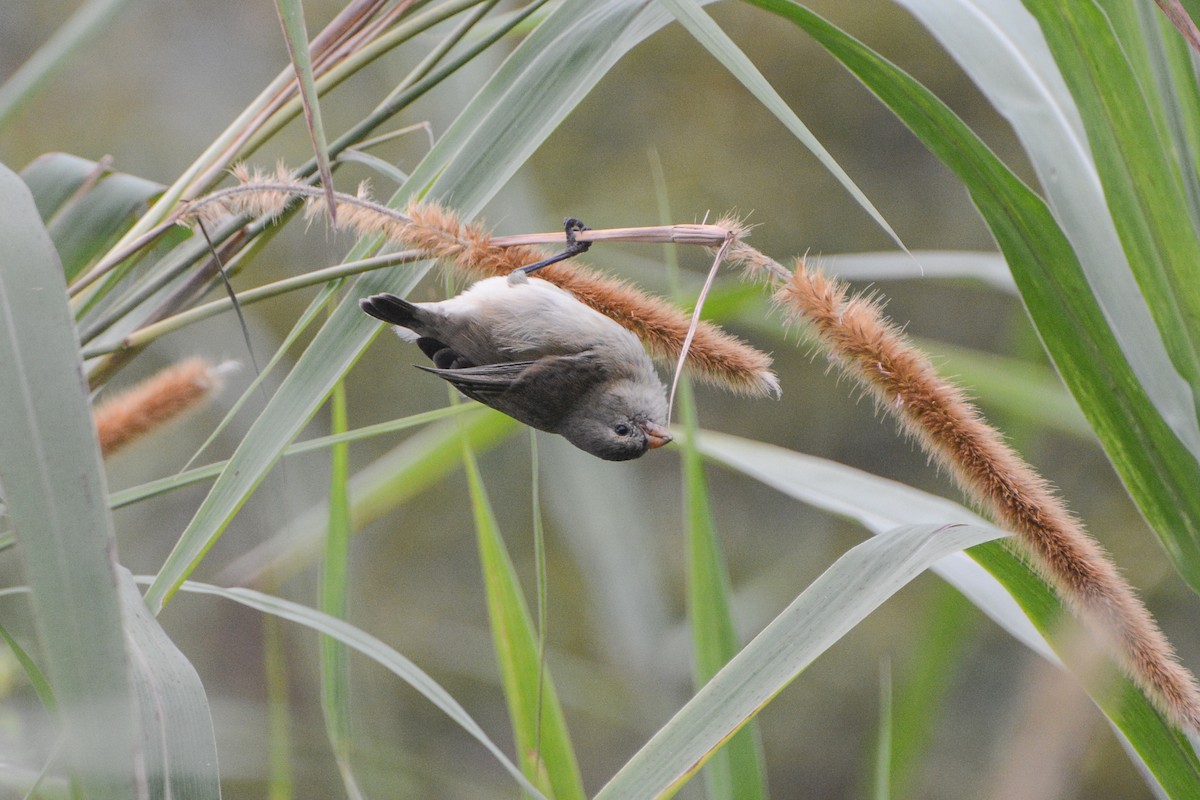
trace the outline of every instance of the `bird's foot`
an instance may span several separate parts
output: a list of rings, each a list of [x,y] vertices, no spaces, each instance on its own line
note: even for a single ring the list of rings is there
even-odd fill
[[[579,232],[590,230],[580,219],[572,217],[564,220],[564,228],[566,236],[566,247],[562,252],[536,263],[520,267],[516,271],[528,275],[544,267],[570,258],[587,251],[592,243],[588,241],[577,241],[576,236]]]

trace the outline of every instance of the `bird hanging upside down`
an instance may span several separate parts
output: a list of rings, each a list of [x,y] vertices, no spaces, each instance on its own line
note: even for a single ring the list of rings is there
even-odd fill
[[[578,300],[571,293],[527,273],[586,249],[586,244],[574,242],[573,232],[584,229],[580,222],[568,219],[568,250],[552,258],[519,269],[507,276],[481,280],[459,295],[446,301],[413,304],[392,294],[379,294],[359,301],[367,314],[393,325],[401,338],[413,339],[435,366],[420,368],[444,378],[465,395],[538,429],[561,435],[580,449],[606,460],[630,460],[671,441],[666,425],[667,411],[666,391],[638,338],[614,321]]]

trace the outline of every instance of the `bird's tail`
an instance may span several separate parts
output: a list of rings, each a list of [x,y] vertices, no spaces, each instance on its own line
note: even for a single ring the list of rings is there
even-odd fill
[[[361,309],[368,314],[387,323],[407,328],[411,328],[416,321],[419,309],[413,304],[395,295],[388,293],[384,293],[361,299],[359,303]]]

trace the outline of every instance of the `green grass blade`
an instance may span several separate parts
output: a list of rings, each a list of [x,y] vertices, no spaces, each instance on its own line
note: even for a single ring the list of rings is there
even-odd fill
[[[697,418],[693,393],[689,381],[682,379],[679,388],[678,405],[686,434],[680,448],[683,471],[684,505],[688,543],[688,606],[693,652],[693,674],[697,690],[709,681],[738,651],[739,645],[731,611],[729,577],[713,520],[702,457],[696,446]],[[749,800],[767,797],[765,767],[757,725],[750,723],[730,740],[704,767],[709,798],[735,798]]]
[[[484,746],[525,790],[540,798],[541,794],[529,783],[521,772],[451,695],[426,673],[397,651],[374,636],[344,621],[291,601],[246,588],[225,588],[187,580],[181,587],[184,592],[214,596],[232,601],[280,619],[296,623],[324,635],[331,637],[374,661],[410,685]],[[151,576],[138,581],[149,583],[155,579]]]
[[[57,706],[51,685],[45,675],[33,659],[10,634],[7,629],[0,625],[0,636],[6,643],[21,667],[44,708],[52,714],[56,712]]]
[[[1156,122],[1155,104],[1146,97],[1147,86],[1123,43],[1118,40],[1107,13],[1096,3],[1029,3],[1079,108],[1111,212],[1127,256],[1175,367],[1196,393],[1200,393],[1200,292],[1191,266],[1200,262],[1200,239],[1193,225],[1179,170]]]
[[[267,761],[267,800],[290,800],[294,797],[295,777],[291,758],[293,726],[289,693],[287,646],[282,633],[282,621],[273,616],[263,615],[263,668],[267,709]]]
[[[128,0],[88,0],[14,73],[0,87],[0,129],[10,122],[36,95],[41,88],[88,40],[102,32],[106,26],[116,20],[120,11]]]
[[[337,618],[345,618],[351,519],[349,489],[348,444],[343,442],[331,447],[331,469],[326,542],[320,581],[320,611]],[[327,637],[321,637],[321,703],[326,725],[326,730],[348,797],[356,798],[362,797],[350,763],[352,709],[350,703],[349,654],[341,643]],[[331,434],[343,434],[348,426],[344,383],[339,383],[331,397]]]
[[[942,498],[835,463],[737,437],[706,432],[700,441],[705,454],[802,502],[854,520],[877,535],[903,524],[963,523],[977,527],[986,523],[964,507]],[[1013,637],[1055,664],[1061,663],[1047,642],[1070,615],[1051,590],[1017,555],[996,543],[989,543],[935,565],[934,570]],[[1200,759],[1182,736],[1126,678],[1114,679],[1112,685],[1090,695],[1144,767],[1143,773],[1154,778],[1169,797],[1184,798],[1200,793]]]
[[[902,250],[906,247],[883,216],[757,69],[746,55],[702,9],[697,0],[662,0],[662,5],[668,8],[685,29],[716,58],[769,110],[773,113],[798,140],[814,154],[822,165],[893,240]]]
[[[194,800],[221,797],[215,735],[206,695],[197,671],[170,639],[146,607],[131,574],[120,567],[120,592],[125,616],[126,640],[134,672],[143,736],[141,752],[148,778],[150,796]]]
[[[1192,52],[1187,43],[1173,31],[1165,17],[1150,9],[1137,8],[1144,18],[1149,15],[1147,37],[1154,40],[1149,55],[1163,102],[1163,111],[1166,127],[1178,159],[1194,227],[1200,227],[1200,117],[1200,84],[1192,68]]]
[[[295,443],[285,449],[284,456],[298,455],[330,447],[342,442],[350,442],[432,423],[450,416],[469,413],[478,410],[470,406],[456,407],[438,409],[334,435],[320,437]],[[173,475],[113,493],[110,497],[110,506],[115,509],[219,475],[228,464],[228,459],[200,467],[189,469]]]
[[[885,661],[880,671],[880,709],[875,752],[872,800],[890,800],[892,793],[891,776],[893,769],[893,740],[894,734],[893,693],[891,673],[889,666]]]
[[[991,288],[1011,294],[1016,294],[1016,288],[1007,265],[1002,256],[995,252],[913,250],[908,253],[888,252],[871,252],[823,255],[820,260],[820,266],[836,277],[850,281],[900,280],[908,279],[957,280],[979,282]]]
[[[932,32],[1012,126],[1040,179],[1047,200],[1079,258],[1079,264],[1132,371],[1165,422],[1194,455],[1200,455],[1200,428],[1195,420],[1193,391],[1173,367],[1124,253],[1101,186],[1079,113],[1038,26],[1019,0],[904,0],[904,5]]]
[[[7,512],[16,535],[46,671],[57,699],[70,768],[78,790],[92,798],[132,798],[139,775],[137,747],[140,735],[117,582],[113,523],[105,504],[105,481],[86,393],[79,379],[81,365],[61,265],[27,188],[16,174],[0,165],[0,374],[0,475]]]
[[[355,474],[350,482],[351,508],[351,531],[357,531],[401,506],[417,495],[439,484],[462,466],[461,449],[464,438],[477,453],[487,451],[509,438],[519,427],[515,420],[492,410],[461,404],[444,410],[464,410],[461,421],[452,420],[429,428],[409,438],[390,452]],[[313,563],[320,556],[329,510],[320,506],[299,516],[293,523],[235,561],[222,574],[233,583],[280,583]]]
[[[560,704],[552,680],[539,659],[538,635],[521,591],[513,565],[503,542],[474,457],[469,448],[464,446],[463,455],[474,517],[494,643],[509,709],[518,755],[524,774],[548,796],[560,800],[586,797]]]
[[[844,554],[785,609],[641,748],[597,795],[597,800],[667,796],[688,780],[723,742],[764,706],[814,660],[908,582],[946,556],[1004,535],[996,529],[964,525],[920,525],[898,528],[865,541]]]
[[[315,84],[306,28],[301,0],[276,0],[276,10],[281,23],[290,58],[294,68],[306,124],[311,140],[321,182],[324,189],[331,220],[336,220],[336,207],[328,147],[319,105],[318,92]]]
[[[945,105],[901,70],[811,12],[783,0],[750,0],[800,25],[880,97],[965,184],[1006,257],[1030,314],[1060,374],[1076,398],[1133,498],[1158,533],[1177,568],[1193,587],[1200,587],[1200,494],[1193,490],[1200,482],[1200,462],[1164,420],[1130,366],[1081,269],[1078,258],[1046,205],[1012,174]]]

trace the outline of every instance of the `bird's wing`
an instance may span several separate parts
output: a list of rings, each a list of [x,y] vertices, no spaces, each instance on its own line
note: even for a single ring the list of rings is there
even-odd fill
[[[536,360],[499,363],[459,369],[439,369],[420,366],[422,370],[435,374],[449,382],[465,395],[539,429],[556,432],[563,417],[573,409],[580,399],[605,378],[605,370],[599,358],[592,352],[566,356],[545,356]]]

